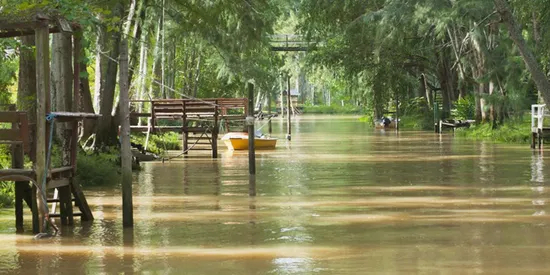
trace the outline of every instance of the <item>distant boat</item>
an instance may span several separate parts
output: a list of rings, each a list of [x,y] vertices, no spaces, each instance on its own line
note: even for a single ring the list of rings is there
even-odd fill
[[[247,150],[249,142],[248,141],[248,133],[240,132],[233,132],[225,135],[222,139],[226,145],[230,150]],[[275,149],[277,141],[277,138],[255,137],[254,142],[254,148],[260,150],[264,150]]]

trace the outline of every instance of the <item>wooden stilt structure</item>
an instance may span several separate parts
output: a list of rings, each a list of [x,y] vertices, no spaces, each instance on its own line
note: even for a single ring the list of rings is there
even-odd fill
[[[220,122],[223,122],[227,131],[230,131],[229,126],[229,122],[234,121],[240,121],[243,125],[248,109],[248,99],[244,98],[207,98],[203,99],[169,99],[147,100],[133,100],[132,103],[137,103],[150,102],[151,106],[151,113],[131,113],[130,115],[136,117],[147,117],[151,121],[150,126],[143,126],[133,125],[129,128],[134,132],[146,132],[158,134],[169,132],[177,132],[182,134],[182,144],[183,154],[187,154],[192,150],[208,150],[212,151],[212,157],[217,159],[218,153],[218,139]],[[173,126],[163,126],[158,124],[160,120],[182,121],[181,125]],[[239,132],[245,130],[241,128]]]
[[[73,225],[74,216],[81,216],[82,220],[92,220],[93,216],[85,197],[80,187],[74,180],[76,171],[78,140],[78,121],[84,119],[96,119],[100,115],[83,113],[78,113],[79,95],[79,71],[80,36],[73,33],[81,31],[77,25],[72,25],[54,12],[44,13],[40,11],[26,11],[24,15],[18,16],[12,14],[6,17],[0,17],[0,38],[34,34],[36,42],[36,111],[37,119],[34,131],[28,121],[26,112],[11,110],[0,113],[0,122],[12,123],[11,129],[0,129],[0,143],[12,145],[12,169],[0,169],[0,180],[16,182],[16,228],[18,232],[23,232],[23,200],[30,206],[32,213],[32,229],[34,233],[45,232],[46,220],[53,217],[60,217],[62,224]],[[72,51],[74,55],[73,88],[72,109],[61,112],[50,112],[50,63],[49,34],[56,32],[72,33],[74,38]],[[51,153],[51,133],[54,123],[68,123],[67,132],[63,134],[63,144],[69,145],[63,147],[63,154],[69,157],[62,167],[52,168],[50,163]],[[31,169],[23,169],[23,158],[25,153],[29,154],[33,164]],[[48,203],[54,203],[59,204],[60,213],[47,213]],[[48,198],[47,194],[50,189],[57,189],[58,197]],[[80,209],[81,213],[73,213],[73,200]],[[31,147],[35,147],[35,153],[30,155]]]

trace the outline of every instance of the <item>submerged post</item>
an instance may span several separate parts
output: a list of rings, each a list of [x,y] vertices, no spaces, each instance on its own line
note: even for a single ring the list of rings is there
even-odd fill
[[[35,137],[36,155],[35,167],[36,175],[36,183],[42,189],[46,188],[44,180],[46,175],[46,148],[47,144],[46,135],[47,131],[46,122],[46,114],[49,110],[50,82],[49,51],[49,32],[47,22],[43,22],[35,29],[36,51],[36,86],[37,84],[36,107],[37,117]],[[44,206],[46,202],[43,196],[44,190],[36,190],[40,194],[33,194],[33,200],[32,204],[33,214],[33,233],[44,233],[46,229],[41,221],[45,218],[46,210]]]
[[[287,79],[287,133],[286,137],[290,142],[291,138],[291,101],[290,82],[290,77],[288,74]]]
[[[120,135],[121,143],[121,157],[122,179],[122,193],[123,215],[123,227],[133,227],[133,213],[132,190],[132,160],[130,140],[129,102],[128,85],[128,77],[129,73],[128,62],[128,44],[127,39],[122,39],[120,46],[120,73],[119,77],[120,99],[120,110],[122,119],[121,122],[121,131]]]
[[[247,84],[248,94],[248,115],[246,119],[248,130],[248,140],[249,162],[249,174],[252,176],[256,174],[255,160],[254,133],[255,129],[254,128],[254,86],[251,82]]]
[[[272,132],[272,128],[271,115],[272,115],[271,110],[271,106],[272,98],[271,100],[272,94],[271,96],[272,91],[268,90],[270,91],[267,91],[268,109],[268,132],[271,137]]]

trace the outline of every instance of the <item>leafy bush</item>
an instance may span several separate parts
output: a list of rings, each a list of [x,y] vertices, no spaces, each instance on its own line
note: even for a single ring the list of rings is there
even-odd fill
[[[158,155],[162,154],[165,150],[181,150],[182,146],[180,137],[179,133],[170,132],[159,135],[151,135],[150,138],[147,150],[153,153]],[[131,142],[144,145],[145,144],[146,136],[145,134],[136,134],[131,136]]]
[[[0,207],[8,207],[13,206],[14,202],[15,194],[14,186],[13,182],[0,182]]]
[[[497,141],[495,142],[516,143],[529,143],[531,136],[530,122],[527,116],[523,118],[511,120],[496,128],[495,128],[489,123],[474,125],[468,129],[464,128],[456,130],[457,136],[465,137],[475,139]]]
[[[118,184],[120,181],[120,169],[119,161],[120,153],[114,149],[110,149],[109,151],[98,153],[97,152],[89,153],[81,151],[78,156],[77,165],[76,182],[84,186],[94,186]]]
[[[8,207],[13,205],[14,201],[14,184],[11,182],[6,182],[0,181],[0,207]],[[5,145],[0,145],[0,169],[8,168],[11,167],[11,161],[9,147]]]
[[[455,102],[455,109],[451,110],[452,115],[455,119],[462,120],[473,119],[475,116],[475,98],[472,96],[466,96],[468,97],[461,98]]]
[[[375,121],[372,115],[366,115],[361,117],[360,116],[359,121],[371,124],[372,125],[374,125]]]
[[[409,115],[401,116],[399,124],[400,129],[405,130],[433,130],[434,124],[433,118],[432,114],[413,114]]]
[[[333,105],[329,106],[325,105],[316,105],[314,106],[304,106],[303,113],[306,114],[359,114],[363,113],[363,109],[361,107],[357,106],[348,105],[344,106],[338,105]]]

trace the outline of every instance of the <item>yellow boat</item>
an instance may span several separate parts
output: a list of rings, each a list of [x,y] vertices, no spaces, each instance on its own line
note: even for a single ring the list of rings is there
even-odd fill
[[[222,139],[226,145],[230,150],[247,150],[249,142],[248,141],[248,133],[227,133]],[[277,140],[276,138],[260,138],[254,138],[254,145],[255,149],[262,150],[275,149]]]

